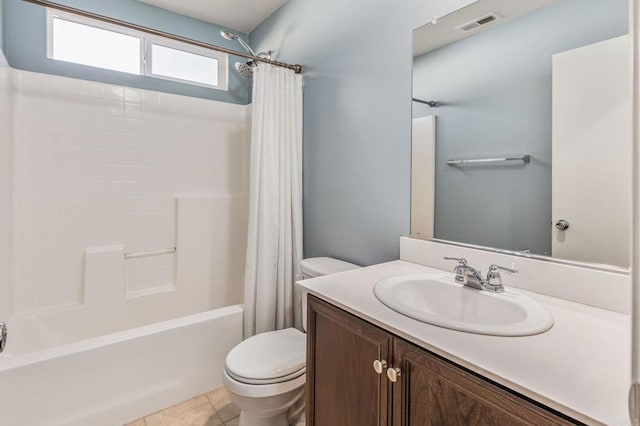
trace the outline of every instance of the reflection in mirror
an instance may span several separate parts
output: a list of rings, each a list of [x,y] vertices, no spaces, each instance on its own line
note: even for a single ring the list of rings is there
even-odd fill
[[[631,159],[631,97],[627,0],[481,0],[414,31],[412,178],[411,234],[415,236],[576,261],[628,267],[629,258]]]

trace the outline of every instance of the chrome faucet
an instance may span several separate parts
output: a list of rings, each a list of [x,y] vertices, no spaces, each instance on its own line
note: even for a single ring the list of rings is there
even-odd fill
[[[480,290],[484,290],[497,293],[504,292],[500,270],[511,274],[518,274],[517,270],[504,267],[494,264],[490,265],[486,278],[482,278],[482,272],[468,265],[468,261],[463,258],[444,257],[445,260],[453,260],[459,262],[454,268],[456,282],[468,287]]]

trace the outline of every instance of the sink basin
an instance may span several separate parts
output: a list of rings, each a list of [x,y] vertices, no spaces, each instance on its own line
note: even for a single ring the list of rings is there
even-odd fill
[[[542,305],[527,296],[507,290],[503,293],[492,293],[488,291],[472,289],[457,283],[452,275],[423,274],[419,275],[402,275],[385,278],[377,282],[373,292],[380,302],[399,313],[425,323],[456,330],[479,334],[502,336],[524,336],[542,333],[553,327],[553,318]]]

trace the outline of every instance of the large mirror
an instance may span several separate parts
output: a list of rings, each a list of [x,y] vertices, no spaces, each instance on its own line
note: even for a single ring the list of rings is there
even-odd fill
[[[418,237],[513,252],[526,256],[538,256],[625,268],[629,266],[631,159],[631,58],[628,31],[628,0],[480,0],[449,15],[433,21],[414,31],[411,235]]]

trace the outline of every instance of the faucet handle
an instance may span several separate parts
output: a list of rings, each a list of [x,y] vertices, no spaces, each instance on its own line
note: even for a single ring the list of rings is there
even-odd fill
[[[468,263],[467,259],[463,258],[448,257],[445,257],[442,259],[456,261],[461,265],[465,267]]]
[[[504,267],[494,264],[489,267],[485,284],[484,289],[487,290],[498,293],[504,292],[504,286],[502,285],[502,281],[501,276],[499,271],[503,271],[510,274],[516,274],[519,272],[513,269]]]
[[[495,264],[491,264],[488,270],[490,274],[499,270],[502,271],[506,272],[510,274],[518,274],[518,271],[513,269],[504,267]]]

